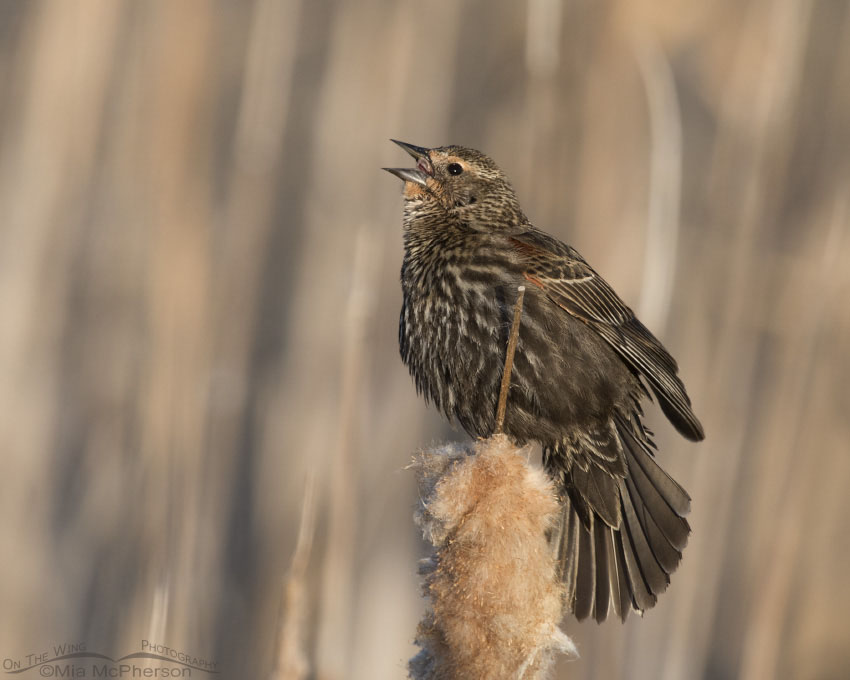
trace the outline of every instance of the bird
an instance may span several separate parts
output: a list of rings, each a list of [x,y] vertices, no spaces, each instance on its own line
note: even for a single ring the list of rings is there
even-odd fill
[[[526,288],[503,432],[520,446],[535,441],[541,445],[543,466],[553,481],[562,509],[551,537],[568,610],[579,620],[592,617],[601,624],[611,611],[624,622],[631,610],[643,615],[667,588],[689,538],[690,495],[656,462],[653,434],[642,422],[644,401],[654,395],[664,414],[679,433],[692,442],[704,439],[704,430],[695,414],[673,357],[604,280],[575,249],[534,226],[524,212],[508,177],[490,157],[473,149],[455,145],[427,148],[391,139],[415,160],[415,168],[383,168],[403,181],[403,258],[400,277],[403,298],[399,322],[399,351],[419,393],[474,438],[493,435],[510,326],[519,285]]]

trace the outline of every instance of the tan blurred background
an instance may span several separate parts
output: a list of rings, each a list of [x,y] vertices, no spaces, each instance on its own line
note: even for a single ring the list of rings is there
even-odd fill
[[[389,137],[428,146],[457,143],[485,150],[508,171],[533,222],[578,247],[673,351],[708,434],[704,444],[688,444],[653,412],[662,463],[693,495],[692,540],[669,590],[642,621],[566,624],[583,657],[558,667],[562,678],[850,678],[850,361],[850,3],[836,0],[645,0],[413,1],[261,0],[254,2],[47,0],[0,3],[0,645],[0,658],[19,657],[67,641],[116,657],[138,650],[143,638],[217,661],[223,678],[269,678],[280,652],[280,630],[290,613],[286,639],[305,654],[312,678],[402,678],[421,612],[415,564],[425,551],[410,519],[417,494],[406,464],[417,447],[463,436],[418,399],[396,348],[401,250],[401,186],[378,168],[406,162]],[[313,545],[302,542],[303,585],[284,594],[311,469],[315,472]]]

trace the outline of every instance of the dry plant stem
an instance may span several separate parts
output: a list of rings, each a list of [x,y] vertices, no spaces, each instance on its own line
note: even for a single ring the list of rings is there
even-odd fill
[[[679,100],[672,68],[659,44],[647,36],[636,43],[636,52],[647,100],[650,126],[650,178],[645,253],[638,315],[642,322],[657,333],[665,328],[669,311],[677,265],[677,247],[679,235],[683,152],[682,154],[682,126]]]
[[[359,472],[358,417],[363,404],[359,397],[367,387],[365,369],[369,355],[366,337],[375,309],[374,283],[375,262],[379,261],[379,241],[363,225],[358,231],[355,245],[351,287],[348,296],[344,329],[340,403],[336,447],[330,459],[327,549],[324,559],[318,625],[316,659],[318,676],[335,680],[349,677],[352,633],[351,619],[355,593],[353,566],[355,558],[359,511],[356,492]]]
[[[503,431],[507,400],[514,357],[517,344],[525,290],[525,286],[519,286],[517,299],[514,309],[514,313],[507,350],[498,403],[496,425],[494,434],[501,434]]]
[[[277,645],[278,650],[275,668],[270,676],[271,680],[300,680],[308,675],[309,664],[304,651],[305,628],[308,606],[308,598],[305,586],[305,578],[310,557],[315,529],[315,469],[311,468],[307,479],[302,506],[301,520],[295,549],[289,572],[284,583],[282,610]]]

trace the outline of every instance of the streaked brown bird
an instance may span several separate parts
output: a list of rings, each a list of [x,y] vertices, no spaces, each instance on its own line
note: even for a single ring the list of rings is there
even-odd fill
[[[654,605],[680,561],[690,530],[685,518],[690,508],[689,494],[656,464],[651,433],[641,423],[643,399],[654,393],[665,415],[682,435],[693,441],[705,438],[671,355],[577,251],[531,225],[505,175],[488,156],[457,145],[429,149],[395,141],[417,161],[415,169],[386,168],[404,181],[404,256],[401,274],[403,298],[399,330],[400,351],[419,391],[472,436],[488,436],[494,431],[498,396],[518,285],[527,287],[503,431],[518,443],[541,442],[545,468],[558,485],[563,503],[562,523],[554,536],[570,608],[578,620],[591,616],[601,623],[611,607],[624,621],[631,608],[641,613]]]

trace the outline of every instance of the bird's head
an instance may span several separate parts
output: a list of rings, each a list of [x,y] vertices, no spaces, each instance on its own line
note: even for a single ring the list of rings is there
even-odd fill
[[[416,160],[416,168],[384,168],[405,181],[404,197],[425,212],[441,211],[476,230],[507,229],[524,224],[527,220],[522,212],[514,190],[500,168],[487,156],[475,150],[459,146],[447,146],[429,149],[393,140]]]

